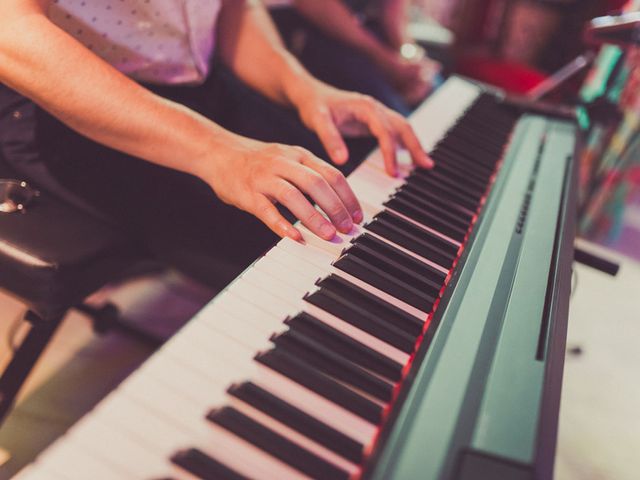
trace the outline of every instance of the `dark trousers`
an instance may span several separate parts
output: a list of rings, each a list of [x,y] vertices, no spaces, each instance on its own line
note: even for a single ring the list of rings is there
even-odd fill
[[[155,256],[199,280],[217,288],[222,288],[277,241],[277,237],[251,215],[223,203],[204,182],[192,176],[152,164],[99,145],[77,134],[41,110],[37,116],[37,142],[46,166],[46,174],[92,207],[116,222]],[[325,154],[317,137],[300,123],[295,112],[279,107],[245,86],[222,66],[216,66],[206,83],[195,87],[149,87],[162,96],[184,104],[210,118],[229,130],[255,139],[302,146],[325,158]],[[353,167],[373,146],[371,138],[349,142]],[[50,178],[34,179],[36,183],[45,184]]]

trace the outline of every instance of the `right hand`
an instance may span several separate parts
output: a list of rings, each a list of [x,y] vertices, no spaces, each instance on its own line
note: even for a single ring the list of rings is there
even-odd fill
[[[402,94],[410,105],[418,104],[430,92],[433,87],[433,79],[439,72],[441,68],[438,63],[426,57],[414,60],[409,60],[404,58],[396,52],[387,52],[384,59],[381,63],[381,67],[388,79]]]
[[[334,167],[300,147],[261,142],[242,137],[236,137],[225,145],[225,150],[214,153],[218,160],[205,164],[197,174],[210,185],[221,200],[253,214],[279,236],[301,241],[303,235],[282,216],[274,204],[280,203],[293,213],[313,233],[326,240],[332,239],[338,230],[345,233],[349,232],[355,223],[361,222],[363,218],[362,210],[345,177]],[[325,213],[330,222],[305,198],[304,194],[310,196]]]

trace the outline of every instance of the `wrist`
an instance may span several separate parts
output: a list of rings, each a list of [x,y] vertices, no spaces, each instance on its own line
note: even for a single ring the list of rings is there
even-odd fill
[[[288,69],[283,76],[283,92],[287,103],[297,110],[303,102],[311,96],[321,82],[310,75],[303,67],[298,64],[292,68]]]
[[[191,174],[210,184],[217,178],[221,178],[220,168],[232,157],[232,151],[234,146],[238,144],[240,137],[232,132],[219,128],[211,128],[201,137],[199,141],[195,142],[197,146],[194,155],[189,163],[189,169],[187,173]]]

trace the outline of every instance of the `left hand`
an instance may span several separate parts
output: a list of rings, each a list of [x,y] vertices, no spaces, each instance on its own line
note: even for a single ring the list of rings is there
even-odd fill
[[[340,165],[346,164],[349,154],[342,136],[354,136],[373,135],[378,141],[383,156],[386,172],[392,176],[397,176],[396,147],[401,146],[408,150],[415,165],[426,168],[433,167],[433,161],[429,158],[408,121],[401,115],[391,110],[369,96],[337,89],[315,80],[295,104],[302,120],[307,127],[316,132],[333,162]]]

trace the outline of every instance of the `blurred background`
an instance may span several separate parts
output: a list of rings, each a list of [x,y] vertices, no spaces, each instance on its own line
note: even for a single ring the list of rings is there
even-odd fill
[[[590,50],[596,54],[594,65],[576,75],[551,96],[551,100],[560,104],[579,105],[586,144],[581,160],[579,234],[583,237],[640,260],[640,178],[639,129],[640,101],[638,97],[640,76],[638,47],[620,47],[612,45],[586,45],[583,36],[585,25],[591,18],[608,14],[636,11],[640,6],[639,1],[598,0],[413,0],[414,34],[423,37],[430,48],[430,54],[439,59],[449,71],[481,80],[515,93],[525,93],[580,54]]]

